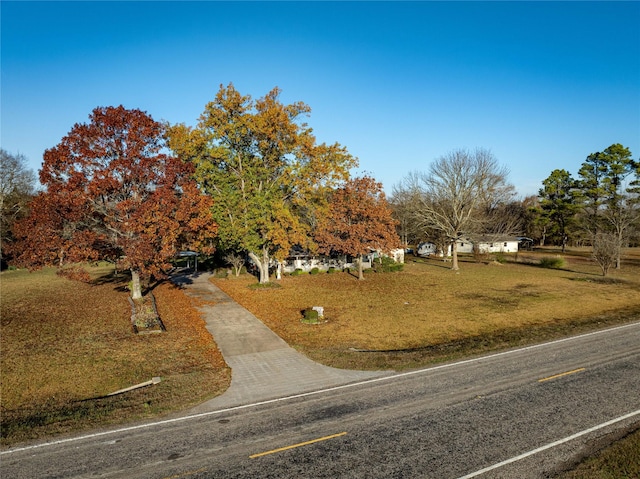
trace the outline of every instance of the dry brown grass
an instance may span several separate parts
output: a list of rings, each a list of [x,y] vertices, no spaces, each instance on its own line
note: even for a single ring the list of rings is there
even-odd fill
[[[524,343],[568,333],[583,325],[640,318],[640,265],[628,264],[605,280],[598,273],[599,269],[587,258],[580,256],[565,256],[565,269],[546,269],[535,266],[541,253],[532,253],[506,263],[464,261],[458,274],[451,271],[448,264],[438,260],[409,260],[402,273],[368,274],[363,282],[346,273],[284,277],[278,289],[252,290],[247,287],[256,280],[252,277],[216,279],[215,283],[258,317],[290,344],[318,360],[339,367],[400,368],[426,364],[438,356],[471,352],[475,350]],[[327,321],[324,325],[301,324],[301,311],[308,306],[324,306]],[[352,352],[352,348],[385,351],[375,355]]]
[[[558,475],[558,479],[628,479],[640,477],[640,424],[636,424],[622,431],[614,433],[609,437],[605,437],[596,442],[583,460],[569,471]]]
[[[123,285],[108,281],[93,285],[68,280],[59,276],[52,269],[39,272],[11,271],[2,273],[2,294],[1,309],[2,329],[0,366],[2,371],[1,399],[2,417],[2,440],[4,444],[62,432],[157,415],[197,404],[224,391],[230,382],[230,372],[198,313],[183,292],[169,284],[162,284],[154,290],[160,315],[167,329],[167,333],[148,335],[134,335],[130,319],[131,311]],[[102,397],[114,391],[149,380],[156,375],[162,378],[161,384],[109,398]]]
[[[410,260],[402,273],[368,273],[363,283],[346,273],[284,277],[280,288],[251,290],[252,276],[215,282],[292,345],[317,360],[334,366],[354,369],[407,368],[472,353],[537,341],[640,317],[640,249],[627,252],[623,269],[604,281],[585,251],[566,256],[564,269],[545,269],[535,266],[541,256],[557,256],[554,250],[523,254],[506,264],[464,261],[458,275],[448,269],[450,265],[437,260]],[[11,271],[2,273],[0,358],[1,380],[2,445],[45,436],[163,414],[197,404],[226,390],[231,374],[192,303],[179,289],[163,283],[154,292],[167,333],[143,336],[133,334],[125,284],[102,279],[91,285],[58,277],[52,269],[39,272]],[[302,309],[316,305],[324,306],[328,322],[317,325],[301,324]],[[148,380],[157,375],[164,380],[155,386],[108,398],[101,397],[119,389]],[[352,348],[383,352],[356,352]]]

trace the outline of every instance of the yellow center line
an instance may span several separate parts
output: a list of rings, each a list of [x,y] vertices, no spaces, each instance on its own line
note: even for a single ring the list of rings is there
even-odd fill
[[[581,368],[558,374],[544,378],[538,380],[538,382],[543,382],[547,381],[564,376],[573,374],[584,371],[586,369],[584,368]]]
[[[251,459],[271,454],[276,453],[295,448],[327,440],[346,435],[348,432],[344,432],[335,434],[304,442],[272,450],[260,453],[254,454],[248,457],[252,458]]]

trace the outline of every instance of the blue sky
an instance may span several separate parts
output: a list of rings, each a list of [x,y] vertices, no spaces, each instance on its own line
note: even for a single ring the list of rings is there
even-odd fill
[[[55,146],[74,124],[86,122],[94,107],[116,105],[145,110],[158,120],[195,125],[207,102],[213,99],[221,84],[233,83],[240,92],[258,99],[276,86],[282,88],[282,102],[304,101],[313,109],[308,121],[319,141],[341,143],[360,160],[360,169],[382,182],[387,193],[411,171],[426,171],[432,160],[457,148],[487,148],[511,171],[509,178],[521,196],[535,194],[553,169],[563,168],[575,175],[586,156],[617,142],[629,147],[637,160],[640,150],[640,2],[116,2],[13,2],[1,1],[1,146],[10,152],[25,154],[32,169],[39,170],[44,150]]]

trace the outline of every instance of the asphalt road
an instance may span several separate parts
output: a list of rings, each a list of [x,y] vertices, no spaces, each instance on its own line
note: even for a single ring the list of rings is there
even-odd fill
[[[455,478],[547,478],[582,454],[607,435],[640,421],[640,322],[621,327],[546,344],[386,377],[300,396],[129,427],[6,450],[0,453],[0,475],[4,478],[168,478]]]

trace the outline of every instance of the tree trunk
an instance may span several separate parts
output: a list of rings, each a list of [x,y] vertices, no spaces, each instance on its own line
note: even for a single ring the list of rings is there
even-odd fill
[[[452,265],[451,269],[456,271],[459,270],[458,262],[457,247],[457,241],[454,240],[452,244]]]
[[[131,269],[131,276],[132,280],[131,295],[133,300],[137,300],[142,299],[140,276],[138,271]]]
[[[616,264],[615,269],[620,271],[621,267],[621,257],[623,241],[623,232],[619,230],[617,234],[617,239]]]
[[[363,255],[360,255],[358,261],[358,278],[359,280],[363,280],[365,279],[363,273]]]
[[[259,272],[259,283],[264,284],[269,283],[269,259],[268,250],[265,248],[263,248],[263,255],[262,259],[258,257],[255,253],[249,251],[249,256],[254,262],[258,268]]]

